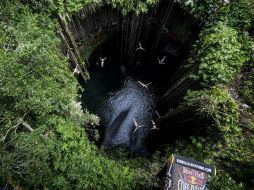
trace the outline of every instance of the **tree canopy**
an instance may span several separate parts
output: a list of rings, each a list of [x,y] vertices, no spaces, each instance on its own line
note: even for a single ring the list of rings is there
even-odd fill
[[[131,160],[111,159],[95,146],[88,138],[84,128],[94,127],[98,124],[99,118],[85,110],[81,106],[77,99],[80,88],[70,68],[68,61],[61,51],[61,42],[59,38],[59,24],[56,19],[58,14],[72,14],[85,8],[94,11],[102,6],[111,6],[120,10],[125,14],[132,12],[136,14],[143,13],[158,2],[158,0],[58,0],[2,0],[0,4],[0,129],[0,183],[6,183],[31,189],[121,189],[150,188],[156,186],[151,176],[159,170],[160,165],[153,164],[140,158]],[[186,77],[201,84],[199,89],[189,90],[177,109],[190,109],[201,118],[208,121],[205,136],[195,136],[174,142],[173,152],[192,157],[217,166],[220,172],[210,183],[211,189],[224,189],[230,185],[233,189],[242,189],[253,185],[254,181],[246,182],[249,176],[253,176],[254,140],[253,132],[254,128],[253,108],[243,109],[243,101],[254,106],[253,59],[253,9],[248,1],[243,0],[228,2],[217,0],[210,0],[206,1],[198,0],[177,0],[178,4],[186,11],[193,16],[199,24],[201,30],[190,54],[187,64],[189,71]],[[231,91],[237,89],[242,97],[237,99]],[[241,170],[236,168],[235,164],[242,166]]]

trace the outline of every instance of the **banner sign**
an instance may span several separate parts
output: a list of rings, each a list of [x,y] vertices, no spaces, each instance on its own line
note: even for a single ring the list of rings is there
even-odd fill
[[[173,155],[169,158],[168,163],[168,167],[166,177],[166,182],[164,190],[207,190],[206,185],[208,178],[209,175],[215,175],[215,169],[213,166],[202,163],[194,160],[177,155]]]

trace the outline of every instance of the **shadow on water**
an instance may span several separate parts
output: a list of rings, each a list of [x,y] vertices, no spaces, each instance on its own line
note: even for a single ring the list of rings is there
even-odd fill
[[[91,74],[91,78],[85,86],[85,91],[82,97],[83,105],[87,107],[91,111],[97,114],[101,119],[101,124],[100,129],[104,132],[101,143],[109,148],[115,148],[119,147],[128,149],[131,153],[144,154],[147,152],[145,144],[145,139],[151,126],[151,121],[154,115],[155,103],[155,99],[152,90],[144,88],[139,84],[137,79],[127,76],[126,69],[123,65],[108,65],[103,68],[97,67]],[[134,118],[140,126],[143,126],[135,131]]]
[[[114,119],[112,124],[109,125],[111,126],[108,126],[106,130],[106,134],[104,139],[104,143],[103,144],[107,146],[113,146],[115,145],[110,143],[112,143],[112,139],[116,137],[118,134],[120,130],[120,126],[122,126],[130,111],[130,109],[126,110],[124,110]],[[106,107],[105,107],[106,109],[108,108]]]
[[[87,83],[80,81],[85,90],[82,97],[83,108],[88,108],[89,111],[98,115],[101,120],[100,132],[101,136],[99,145],[104,145],[110,148],[122,147],[128,149],[132,153],[145,153],[148,146],[151,151],[154,142],[162,140],[162,134],[164,132],[163,141],[167,142],[176,136],[167,122],[164,127],[158,125],[159,130],[150,130],[152,118],[156,123],[156,119],[161,114],[168,112],[168,106],[157,104],[161,97],[165,95],[170,87],[176,84],[178,80],[185,72],[183,65],[186,63],[186,59],[191,46],[196,39],[195,32],[198,29],[191,17],[183,12],[177,6],[172,9],[169,16],[165,11],[151,10],[147,15],[136,16],[130,15],[112,21],[112,25],[117,26],[113,30],[111,26],[107,29],[107,22],[100,18],[95,28],[99,27],[100,32],[93,35],[94,41],[101,45],[95,47],[87,59],[90,65],[88,67],[91,78]],[[189,88],[185,87],[184,89],[172,89],[172,96],[170,100],[170,110],[178,106],[179,102]],[[172,6],[166,0],[157,9],[162,10],[166,7],[170,8]],[[137,81],[141,80],[144,84],[152,82],[148,90],[140,85]],[[107,57],[103,69],[100,64],[100,58]],[[134,118],[141,127],[135,130]],[[103,43],[99,40],[104,36],[109,36]],[[145,50],[139,50],[140,43]],[[86,47],[86,42],[79,48]],[[159,63],[164,59],[164,64]],[[167,130],[162,132],[163,127]]]

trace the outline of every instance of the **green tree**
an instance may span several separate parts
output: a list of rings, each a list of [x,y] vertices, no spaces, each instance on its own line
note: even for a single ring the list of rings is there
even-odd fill
[[[227,23],[219,22],[212,26],[205,27],[199,35],[199,39],[196,43],[194,48],[193,55],[189,61],[190,67],[196,67],[197,73],[192,76],[196,79],[200,79],[203,85],[207,86],[211,86],[221,84],[229,84],[240,71],[241,66],[250,59],[252,43],[249,37],[245,34],[240,35],[234,28],[227,26]]]
[[[227,22],[230,27],[233,27],[240,30],[248,30],[252,26],[253,18],[253,9],[248,2],[248,0],[244,0],[230,1],[227,2],[222,0],[205,0],[207,1],[199,0],[177,0],[177,1],[180,5],[182,7],[204,24],[210,24],[214,25],[217,21]]]
[[[134,173],[128,167],[119,165],[114,161],[108,159],[99,154],[96,147],[89,142],[83,130],[79,127],[75,127],[76,124],[61,117],[53,115],[38,121],[38,129],[34,132],[30,134],[24,132],[15,137],[15,141],[12,142],[5,145],[2,154],[1,177],[5,177],[14,183],[25,187],[34,188],[61,189],[133,189],[135,184]],[[47,134],[42,137],[41,134]],[[12,151],[9,150],[11,146]]]
[[[0,28],[1,32],[0,47],[0,101],[1,130],[1,134],[11,126],[17,124],[20,118],[26,119],[30,116],[44,116],[52,112],[59,111],[63,105],[68,104],[75,97],[77,84],[74,78],[68,68],[67,62],[60,53],[58,47],[59,41],[54,32],[55,24],[45,15],[33,14],[26,8],[22,8],[19,3],[6,3],[5,8],[2,4],[1,16],[2,20]]]
[[[56,35],[56,23],[45,13],[34,13],[28,7],[21,4],[17,1],[5,1],[1,3],[0,42],[0,135],[1,139],[0,150],[0,161],[1,165],[0,174],[0,181],[31,188],[66,189],[106,189],[130,189],[135,185],[134,174],[132,170],[102,156],[94,145],[90,144],[81,125],[87,125],[92,123],[98,123],[98,118],[81,110],[81,106],[74,100],[77,95],[77,82],[69,68],[66,59],[62,56],[59,48],[60,42]]]
[[[100,0],[53,0],[49,1],[39,0],[21,0],[22,3],[28,4],[31,8],[40,12],[43,11],[43,12],[60,13],[73,13],[81,10],[82,9],[86,8],[91,11],[94,11],[103,6],[108,5],[120,10],[123,14],[127,14],[129,12],[134,12],[137,14],[147,12],[149,7],[150,7],[154,5],[159,1],[157,0],[139,0],[135,1],[125,0],[104,0],[106,1]]]

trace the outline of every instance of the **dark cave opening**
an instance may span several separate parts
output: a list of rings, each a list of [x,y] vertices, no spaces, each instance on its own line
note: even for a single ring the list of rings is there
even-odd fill
[[[187,137],[196,132],[199,128],[195,125],[202,125],[202,123],[194,119],[197,122],[181,123],[181,118],[188,117],[194,117],[195,114],[190,111],[186,113],[179,113],[167,120],[162,122],[157,126],[160,130],[152,130],[154,120],[155,124],[161,115],[167,114],[168,108],[159,103],[161,98],[170,86],[178,80],[177,76],[186,62],[191,46],[196,39],[199,28],[192,18],[184,12],[176,5],[166,1],[164,1],[146,14],[139,15],[131,14],[123,16],[115,10],[107,7],[93,14],[89,15],[89,19],[80,21],[78,17],[74,17],[75,30],[80,29],[76,33],[75,39],[79,47],[82,57],[86,57],[89,64],[88,70],[92,79],[85,81],[79,76],[79,81],[85,90],[81,97],[83,106],[93,113],[97,114],[101,119],[101,125],[99,129],[101,136],[99,143],[113,148],[118,147],[128,148],[132,153],[145,154],[157,149],[158,144],[172,143],[174,140]],[[84,52],[84,48],[92,44],[97,44],[87,58]],[[93,20],[95,26],[91,25],[86,29],[91,31],[84,33],[81,25],[85,26]],[[174,109],[179,105],[180,101],[178,100],[170,104],[170,109]],[[145,84],[151,83],[147,89],[138,82]],[[102,67],[100,58],[106,58]],[[183,94],[187,92],[188,88],[183,89]],[[141,127],[137,129],[135,122]],[[194,126],[198,129],[193,131]],[[111,15],[108,18],[104,15]]]

